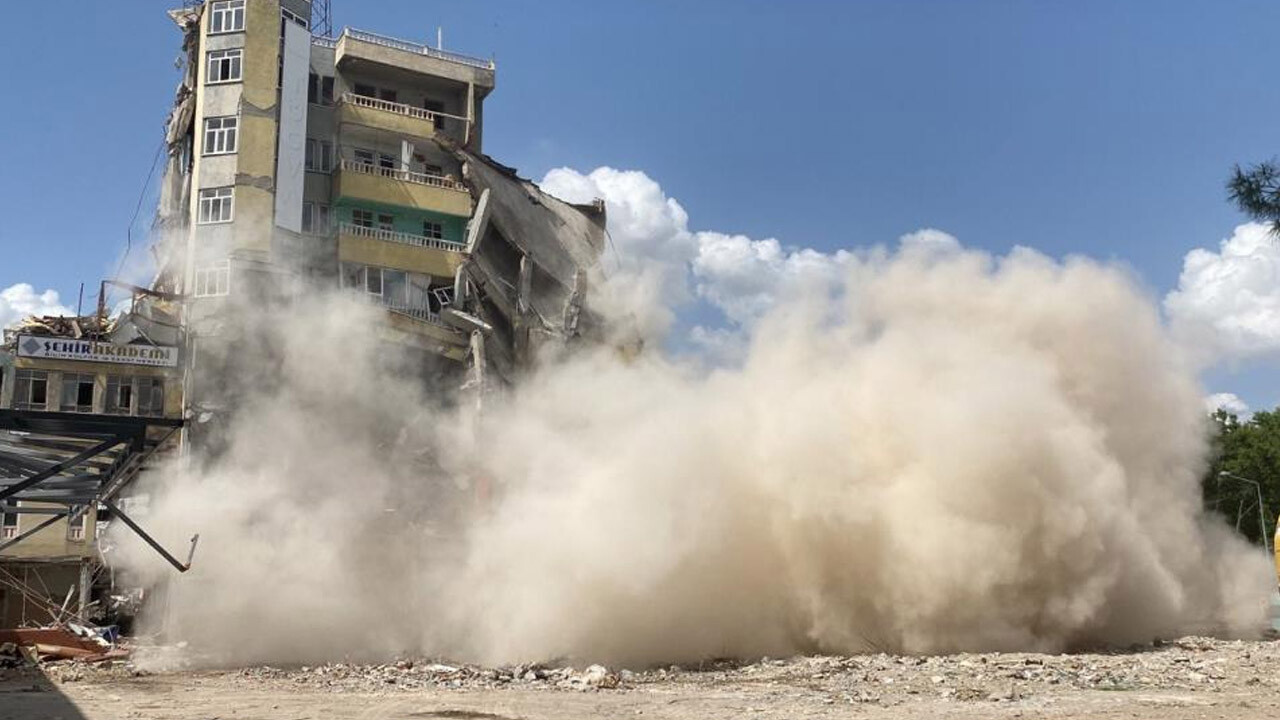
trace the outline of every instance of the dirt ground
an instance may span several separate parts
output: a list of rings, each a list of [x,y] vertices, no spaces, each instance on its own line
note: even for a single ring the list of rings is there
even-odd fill
[[[741,664],[727,662],[635,672],[619,669],[528,666],[483,668],[407,660],[392,664],[198,671],[143,672],[127,662],[108,667],[64,663],[0,671],[0,719],[114,720],[119,719],[430,719],[493,720],[642,717],[659,719],[780,718],[1220,718],[1260,719],[1280,717],[1280,641],[1236,642],[1190,638],[1124,652],[1064,655],[1000,654],[909,657],[878,655],[847,657],[805,657]]]

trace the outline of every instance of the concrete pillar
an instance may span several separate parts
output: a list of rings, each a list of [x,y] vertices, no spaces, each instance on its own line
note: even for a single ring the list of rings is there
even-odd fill
[[[92,574],[91,570],[92,560],[88,558],[82,558],[80,563],[79,580],[79,593],[77,614],[82,620],[85,619],[90,601],[91,591]]]

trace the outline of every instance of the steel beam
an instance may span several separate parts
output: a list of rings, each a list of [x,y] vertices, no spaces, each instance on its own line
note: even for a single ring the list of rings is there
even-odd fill
[[[117,517],[123,522],[175,568],[182,572],[189,570],[198,540],[199,534],[192,536],[188,558],[185,564],[179,561],[114,504],[104,499],[101,503],[113,512],[113,517]]]
[[[10,497],[38,484],[46,479],[73,467],[88,459],[96,456],[124,442],[128,442],[129,438],[116,436],[104,441],[62,462],[48,468],[32,476],[4,488],[0,490],[0,500]]]

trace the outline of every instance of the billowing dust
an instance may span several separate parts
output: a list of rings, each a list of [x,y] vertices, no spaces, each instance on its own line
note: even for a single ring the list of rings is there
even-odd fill
[[[170,585],[148,622],[215,662],[306,662],[412,653],[494,663],[568,658],[631,665],[808,652],[1042,650],[1121,645],[1198,631],[1247,636],[1261,628],[1272,579],[1266,559],[1202,510],[1198,482],[1207,449],[1201,390],[1148,298],[1123,270],[1080,258],[1059,262],[1022,248],[998,258],[941,242],[859,252],[838,287],[792,288],[753,332],[742,367],[702,370],[650,353],[583,349],[532,374],[515,391],[486,398],[482,414],[421,389],[413,367],[377,340],[378,312],[353,298],[316,298],[270,317],[245,313],[246,333],[273,347],[269,371],[249,383],[220,461],[154,474],[146,523],[171,546],[202,534],[192,571],[178,577],[139,543],[120,538],[134,577]],[[233,349],[252,358],[255,341]]]

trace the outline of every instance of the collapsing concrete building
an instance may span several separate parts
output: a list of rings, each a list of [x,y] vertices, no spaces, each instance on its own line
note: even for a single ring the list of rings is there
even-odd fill
[[[599,280],[605,218],[603,204],[574,205],[555,199],[482,153],[484,104],[495,85],[495,62],[363,31],[345,29],[335,37],[315,37],[310,33],[311,5],[305,0],[212,0],[169,13],[183,31],[184,70],[167,127],[168,161],[156,223],[157,290],[183,295],[186,336],[184,397],[191,441],[237,404],[233,378],[254,374],[252,369],[237,365],[243,324],[235,314],[247,306],[257,311],[314,289],[344,288],[386,308],[382,336],[388,343],[420,352],[422,375],[442,391],[510,382],[550,344],[594,334],[598,323],[585,302],[587,288]]]

